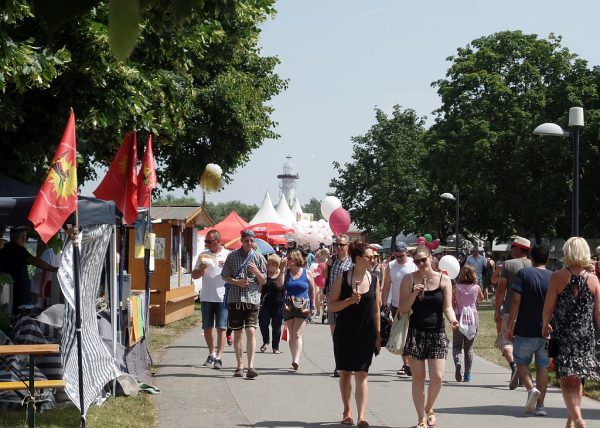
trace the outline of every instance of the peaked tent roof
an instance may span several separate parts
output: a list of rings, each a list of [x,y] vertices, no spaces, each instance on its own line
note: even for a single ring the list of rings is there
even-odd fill
[[[199,235],[206,236],[207,232],[213,229],[217,229],[221,235],[221,242],[224,243],[236,238],[240,237],[240,232],[251,225],[239,216],[235,210],[229,214],[220,222],[213,226],[203,229],[198,232]]]
[[[263,223],[274,223],[285,224],[279,216],[274,207],[268,192],[266,192],[261,206],[255,216],[250,220],[250,224]]]
[[[282,195],[278,204],[276,208],[276,211],[280,218],[283,225],[290,227],[296,221],[295,216],[291,211],[284,195]]]
[[[294,204],[291,208],[291,211],[294,216],[295,220],[297,218],[297,214],[303,215],[303,209],[302,211],[301,205],[298,198],[296,197]]]

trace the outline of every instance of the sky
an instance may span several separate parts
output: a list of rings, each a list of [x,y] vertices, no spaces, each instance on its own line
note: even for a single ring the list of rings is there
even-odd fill
[[[431,83],[444,77],[450,63],[445,59],[477,38],[506,30],[518,30],[545,38],[551,33],[563,36],[562,45],[588,61],[590,66],[600,65],[600,4],[597,0],[547,1],[531,0],[476,1],[470,0],[411,2],[399,0],[281,0],[276,3],[277,15],[262,26],[260,43],[262,55],[277,56],[281,62],[276,71],[282,78],[290,80],[288,88],[268,103],[275,109],[272,119],[279,124],[275,130],[281,137],[277,140],[269,140],[251,154],[250,161],[232,175],[232,181],[220,192],[207,195],[207,202],[224,202],[233,200],[260,205],[267,190],[275,204],[279,199],[279,182],[276,176],[282,172],[286,155],[292,156],[292,162],[299,175],[297,194],[301,203],[305,204],[313,197],[320,199],[333,190],[328,185],[336,173],[331,162],[337,161],[343,164],[351,159],[352,151],[351,137],[365,134],[375,124],[375,108],[391,113],[393,105],[414,109],[419,116],[427,116],[427,126],[433,123],[433,111],[440,106],[440,100]],[[91,184],[84,187],[82,194],[89,194],[96,186]],[[202,195],[199,189],[190,195],[201,201]]]

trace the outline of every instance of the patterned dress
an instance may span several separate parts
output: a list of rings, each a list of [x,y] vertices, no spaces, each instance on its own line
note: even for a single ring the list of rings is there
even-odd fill
[[[559,355],[555,360],[557,376],[562,379],[566,377],[573,376],[580,378],[600,380],[600,364],[595,356],[594,322],[593,310],[594,306],[594,297],[588,286],[586,277],[572,275],[570,280],[566,287],[558,296],[554,317],[556,334],[559,344]],[[577,288],[579,293],[575,295]]]

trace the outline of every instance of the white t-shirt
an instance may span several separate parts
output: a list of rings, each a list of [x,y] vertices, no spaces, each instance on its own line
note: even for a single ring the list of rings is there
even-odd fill
[[[417,267],[414,263],[412,258],[407,256],[405,263],[401,264],[394,260],[389,263],[390,273],[391,287],[391,305],[395,307],[399,307],[400,295],[400,285],[404,276],[407,274],[417,271]]]
[[[202,282],[201,301],[208,302],[223,302],[225,291],[225,282],[221,277],[222,268],[227,257],[230,251],[222,247],[221,251],[216,254],[207,249],[199,254],[195,269],[198,269],[203,262],[203,256],[214,259],[213,265],[208,264],[202,277]]]
[[[37,267],[31,281],[31,292],[37,294],[41,294],[42,281],[45,271]],[[40,257],[40,259],[54,267],[59,267],[61,258],[60,255],[55,255],[53,248],[47,248]],[[51,273],[48,278],[51,279]]]

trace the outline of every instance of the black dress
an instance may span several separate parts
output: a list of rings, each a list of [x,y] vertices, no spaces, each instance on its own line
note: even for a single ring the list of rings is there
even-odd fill
[[[337,369],[347,371],[363,371],[367,372],[371,364],[375,347],[375,341],[376,337],[374,313],[375,293],[377,282],[377,276],[370,275],[371,280],[369,290],[361,296],[360,302],[347,307],[338,313],[333,339],[334,343],[334,352]],[[346,299],[354,293],[347,279],[348,271],[343,271],[342,276],[342,284],[340,294],[340,300]]]

